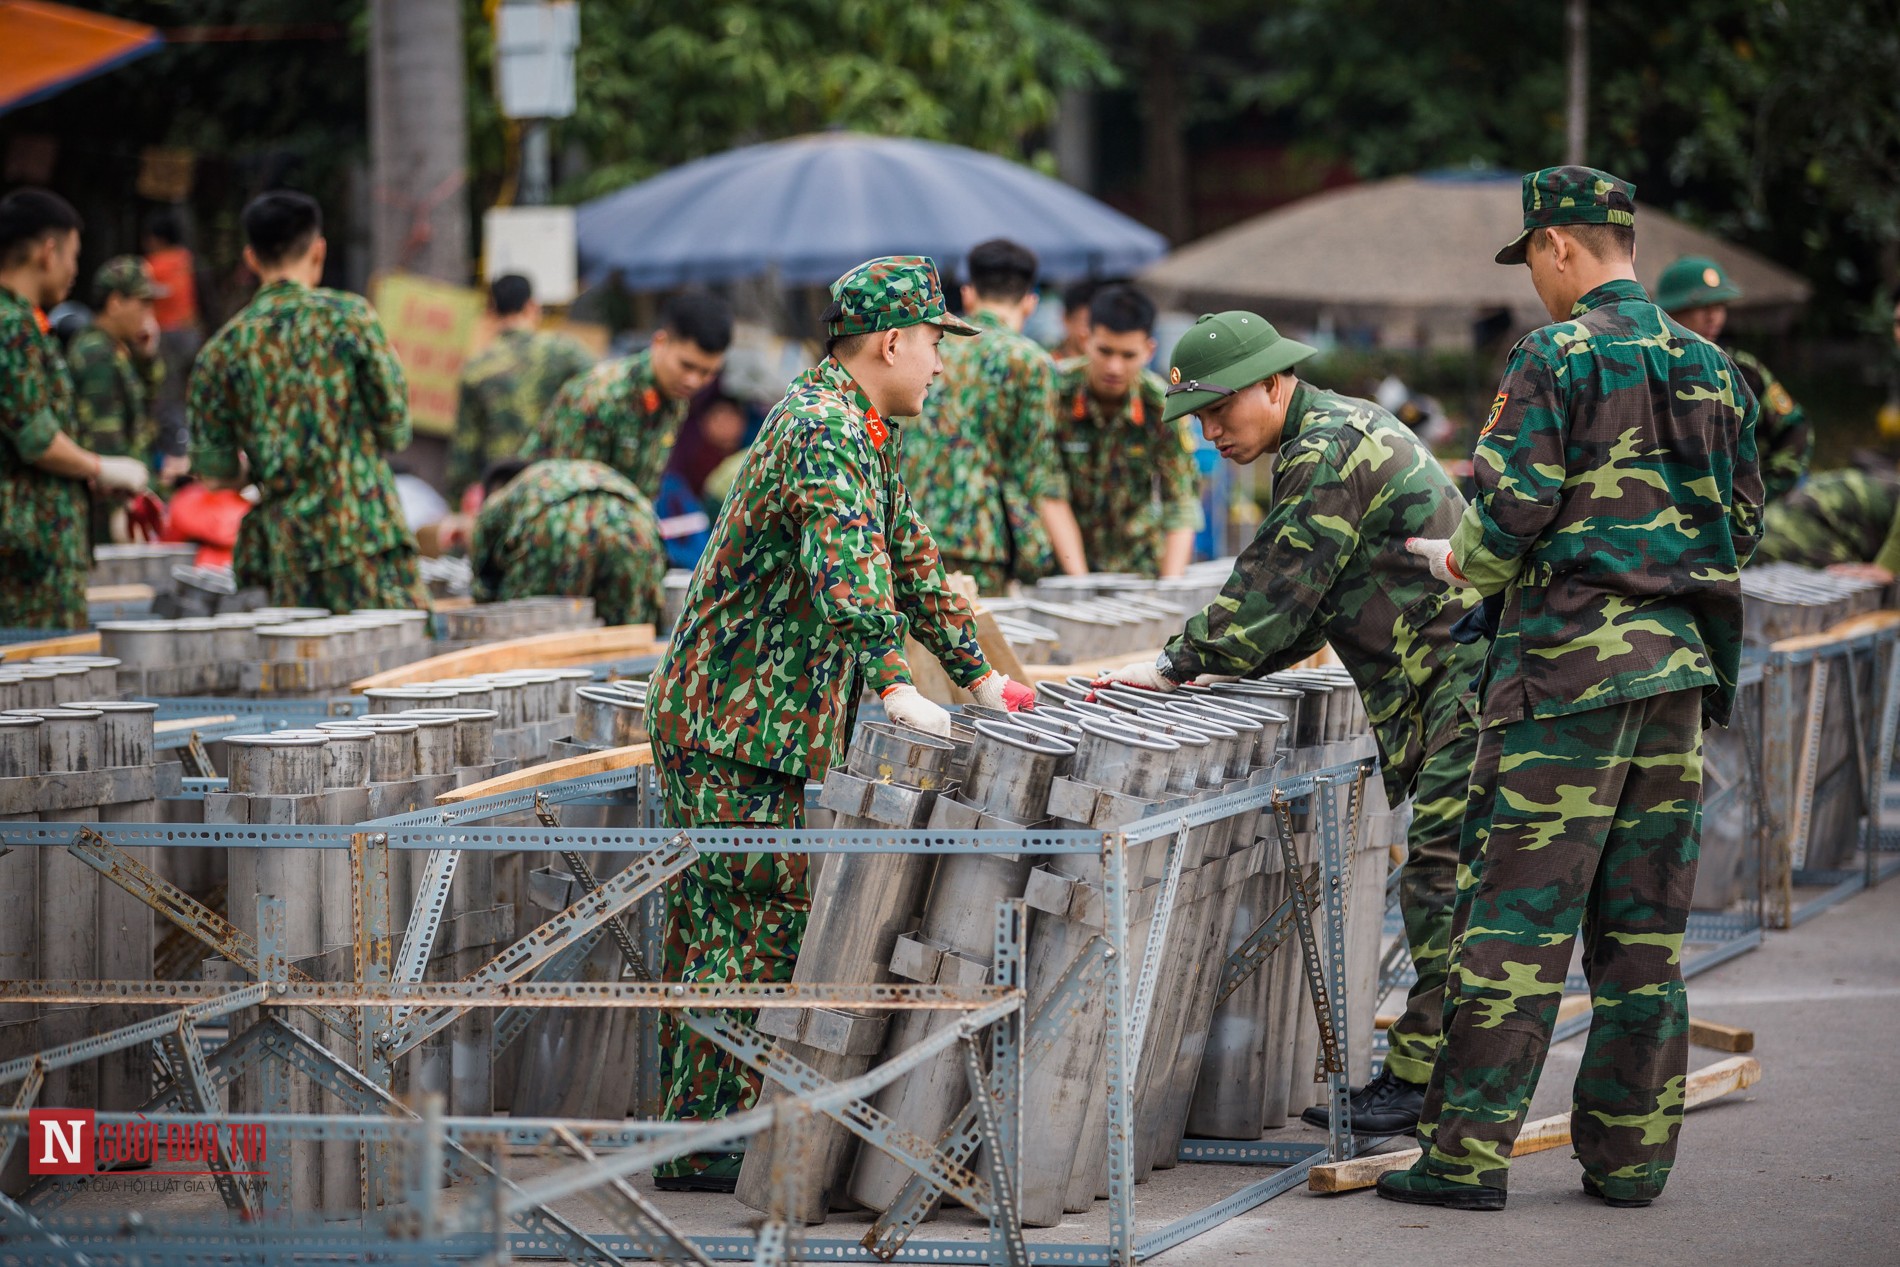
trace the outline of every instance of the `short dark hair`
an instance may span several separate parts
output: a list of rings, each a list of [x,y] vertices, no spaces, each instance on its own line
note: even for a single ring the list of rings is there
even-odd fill
[[[505,274],[492,280],[489,285],[490,303],[497,316],[506,317],[515,315],[524,310],[533,297],[533,287],[529,279],[519,274]]]
[[[499,460],[489,465],[482,477],[482,483],[484,499],[491,497],[499,490],[513,481],[532,463],[519,457],[512,457]]]
[[[1101,326],[1115,333],[1139,332],[1152,335],[1156,316],[1155,304],[1138,290],[1126,284],[1114,284],[1102,288],[1093,295],[1088,305],[1091,326]]]
[[[1554,226],[1572,235],[1583,248],[1598,261],[1625,260],[1633,258],[1636,237],[1634,225],[1592,224],[1577,223]]]
[[[169,246],[183,245],[183,234],[181,222],[174,209],[162,207],[154,210],[147,217],[145,223],[145,234]]]
[[[1033,251],[1011,240],[999,238],[985,241],[972,247],[966,261],[970,284],[979,298],[1006,303],[1021,300],[1034,285],[1039,271],[1039,259]]]
[[[1061,292],[1060,297],[1066,313],[1071,313],[1086,308],[1090,303],[1095,293],[1107,284],[1101,278],[1087,277],[1068,284]]]
[[[303,253],[322,230],[322,212],[316,200],[303,193],[287,190],[276,190],[261,194],[251,200],[242,211],[241,222],[246,241],[261,264],[270,266],[282,263]]]
[[[83,221],[71,204],[54,192],[34,187],[22,187],[0,198],[0,262],[10,265],[21,263],[33,247],[46,237],[83,229]]]
[[[660,324],[669,334],[688,340],[706,352],[722,353],[731,345],[733,321],[730,309],[724,300],[710,291],[695,289],[679,293],[666,301],[660,312]]]

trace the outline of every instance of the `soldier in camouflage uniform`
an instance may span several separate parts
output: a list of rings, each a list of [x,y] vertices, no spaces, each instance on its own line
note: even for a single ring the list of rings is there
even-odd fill
[[[493,467],[484,484],[485,500],[473,526],[470,554],[476,600],[486,602],[540,595],[592,596],[598,615],[609,625],[658,622],[661,612],[666,556],[657,518],[650,502],[624,477],[600,462],[552,460],[526,464],[518,460]]]
[[[1817,568],[1835,568],[1864,574],[1866,565],[1878,569],[1889,582],[1900,570],[1900,474],[1849,469],[1815,474],[1787,497],[1768,506],[1763,513],[1761,541],[1753,563],[1786,562]]]
[[[1722,342],[1730,304],[1743,294],[1714,259],[1687,255],[1667,265],[1659,278],[1655,304],[1681,325],[1724,348],[1760,407],[1762,421],[1757,443],[1765,502],[1771,505],[1790,493],[1806,476],[1812,457],[1814,432],[1805,412],[1771,371],[1754,354]]]
[[[147,473],[144,463],[126,457],[94,454],[74,441],[74,391],[68,370],[48,329],[44,312],[66,298],[77,272],[80,218],[68,203],[45,190],[19,189],[0,199],[0,613],[0,627],[60,632],[83,629],[87,622],[85,587],[92,554],[88,537],[88,482],[101,493],[134,493],[145,489]]]
[[[935,345],[941,333],[975,332],[946,311],[934,264],[917,256],[868,260],[833,283],[827,356],[799,377],[765,420],[695,572],[669,649],[652,675],[647,718],[670,826],[801,825],[804,787],[843,755],[860,689],[877,691],[892,721],[947,735],[949,714],[917,693],[902,651],[907,632],[933,651],[952,679],[992,707],[1016,707],[1033,692],[988,669],[968,605],[948,587],[933,539],[914,512],[897,467],[898,418],[916,415],[938,363]],[[664,974],[671,980],[788,981],[809,910],[805,856],[793,853],[709,854],[669,892]],[[756,1102],[758,1079],[670,1023],[665,1031],[669,1118],[698,1120],[726,1115]],[[693,1156],[658,1168],[661,1185],[730,1189],[739,1167],[737,1155]]]
[[[967,264],[972,283],[964,287],[964,307],[979,336],[943,347],[944,372],[918,421],[907,429],[902,457],[903,473],[921,519],[941,544],[946,571],[970,573],[982,595],[1002,594],[1010,580],[1033,581],[1057,568],[1076,575],[1088,570],[1054,437],[1056,379],[1053,361],[1020,330],[1035,306],[1036,255],[1015,243],[996,239],[973,247]]]
[[[461,375],[449,475],[450,488],[458,494],[481,479],[495,463],[517,459],[561,386],[593,366],[594,356],[574,338],[539,329],[542,312],[527,278],[509,273],[490,282],[490,307],[498,330],[494,341],[466,362]]]
[[[154,406],[165,368],[155,354],[157,328],[152,316],[152,300],[159,294],[146,263],[137,256],[113,257],[96,272],[94,286],[98,309],[93,325],[75,337],[66,354],[76,392],[76,440],[97,452],[124,455],[150,463],[159,448],[159,428]],[[109,504],[101,498],[91,508],[92,539],[96,545],[111,541]]]
[[[647,349],[630,356],[607,361],[566,382],[549,408],[538,434],[520,456],[600,461],[616,469],[650,500],[658,500],[662,475],[688,410],[689,399],[717,377],[732,336],[731,314],[723,301],[706,292],[689,292],[671,299],[662,311],[662,326]]]
[[[1177,341],[1162,424],[1193,414],[1223,455],[1244,464],[1274,453],[1271,502],[1256,536],[1239,557],[1221,595],[1166,644],[1159,661],[1131,664],[1104,679],[1167,692],[1198,679],[1260,676],[1284,669],[1330,644],[1359,688],[1378,743],[1389,803],[1414,802],[1399,899],[1417,976],[1381,1075],[1352,1096],[1354,1129],[1387,1134],[1415,1126],[1440,1036],[1465,784],[1475,752],[1478,722],[1471,687],[1484,658],[1475,645],[1454,640],[1452,627],[1476,606],[1475,595],[1432,575],[1405,543],[1421,534],[1449,534],[1465,505],[1456,485],[1414,432],[1375,404],[1317,388],[1291,372],[1314,349],[1281,335],[1258,314],[1234,311],[1203,317]],[[1321,1107],[1302,1115],[1310,1124],[1327,1126],[1329,1113]]]
[[[1164,383],[1145,367],[1154,354],[1154,304],[1131,286],[1115,285],[1099,289],[1090,300],[1091,325],[1085,355],[1058,364],[1057,431],[1070,498],[1087,558],[1094,570],[1166,577],[1180,576],[1192,558],[1193,537],[1203,523],[1193,442],[1185,416],[1164,422]]]
[[[1702,797],[1702,726],[1728,722],[1739,664],[1743,612],[1738,572],[1756,546],[1762,495],[1754,445],[1757,406],[1725,354],[1662,314],[1633,277],[1634,189],[1624,180],[1574,165],[1534,172],[1523,179],[1524,232],[1497,255],[1500,263],[1526,262],[1553,323],[1524,337],[1514,349],[1473,458],[1477,494],[1449,540],[1415,543],[1434,570],[1503,600],[1486,667],[1482,733],[1467,803],[1445,1033],[1418,1131],[1428,1151],[1411,1169],[1383,1176],[1378,1190],[1390,1199],[1462,1209],[1502,1209],[1512,1147],[1543,1065],[1580,924],[1595,1016],[1573,1094],[1572,1133],[1587,1193],[1615,1206],[1646,1205],[1662,1190],[1674,1159],[1687,1065],[1687,1008],[1679,961],[1696,871]]]
[[[319,287],[326,251],[317,204],[305,195],[284,191],[261,194],[244,209],[245,259],[263,283],[250,303],[207,342],[194,367],[189,394],[192,469],[213,488],[256,484],[262,499],[242,520],[232,562],[239,586],[263,586],[275,605],[324,607],[333,611],[426,606],[410,536],[386,456],[411,440],[405,378],[372,308],[359,296]]]

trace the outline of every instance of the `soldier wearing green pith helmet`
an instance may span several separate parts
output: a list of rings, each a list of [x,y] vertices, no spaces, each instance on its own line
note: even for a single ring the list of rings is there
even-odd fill
[[[1765,364],[1751,353],[1722,342],[1730,303],[1742,298],[1742,292],[1716,260],[1698,256],[1684,256],[1670,263],[1660,275],[1655,303],[1675,321],[1726,350],[1761,409],[1757,446],[1766,503],[1774,503],[1794,489],[1805,477],[1813,454],[1813,429],[1804,411]]]
[[[1236,311],[1203,317],[1181,337],[1172,354],[1162,425],[1194,413],[1208,441],[1242,465],[1272,455],[1272,499],[1256,536],[1239,557],[1221,595],[1169,641],[1159,661],[1134,663],[1103,679],[1166,692],[1198,679],[1260,676],[1289,667],[1330,643],[1359,687],[1378,742],[1389,801],[1414,800],[1399,901],[1417,977],[1380,1076],[1351,1097],[1353,1129],[1382,1135],[1410,1131],[1417,1123],[1440,1035],[1461,822],[1478,733],[1471,687],[1484,657],[1476,644],[1459,641],[1453,627],[1478,608],[1474,594],[1433,574],[1407,541],[1452,532],[1465,502],[1442,466],[1411,429],[1375,404],[1322,389],[1294,373],[1314,349],[1284,336],[1257,314]],[[1309,1125],[1328,1126],[1329,1111],[1314,1107],[1301,1116]]]
[[[1523,180],[1523,230],[1495,259],[1525,265],[1553,323],[1526,336],[1514,349],[1473,456],[1475,495],[1449,539],[1415,544],[1434,570],[1502,603],[1485,671],[1482,732],[1466,807],[1445,1030],[1418,1130],[1427,1152],[1413,1167],[1380,1178],[1382,1197],[1458,1209],[1501,1210],[1513,1144],[1543,1066],[1580,924],[1595,1016],[1573,1096],[1572,1135],[1587,1194],[1615,1206],[1645,1206],[1661,1192],[1673,1164],[1687,1067],[1687,1010],[1679,960],[1695,877],[1702,794],[1702,727],[1728,722],[1739,664],[1742,610],[1739,571],[1756,547],[1762,495],[1755,450],[1756,403],[1724,353],[1664,315],[1634,278],[1634,187],[1596,169],[1571,166],[1533,172]]]

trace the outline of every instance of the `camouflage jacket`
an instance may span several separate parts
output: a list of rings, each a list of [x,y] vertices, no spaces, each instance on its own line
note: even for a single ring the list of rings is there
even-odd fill
[[[602,362],[585,374],[570,379],[557,393],[538,434],[521,455],[532,459],[551,458],[600,461],[615,468],[651,500],[658,497],[661,477],[688,409],[688,401],[668,399],[660,389],[651,367],[651,351],[645,350],[631,356]]]
[[[1014,562],[1017,579],[1033,580],[1054,570],[1053,553],[1039,517],[1040,501],[1066,499],[1068,492],[1054,438],[1055,365],[1037,343],[1010,329],[991,312],[980,310],[966,317],[985,331],[972,337],[945,340],[940,346],[945,371],[929,393],[922,416],[905,426],[901,464],[920,517],[949,559],[1002,564]]]
[[[657,621],[661,611],[666,558],[658,520],[648,499],[624,477],[600,462],[544,460],[531,465],[482,506],[473,526],[470,553],[476,599],[483,602],[576,591],[596,597],[597,611],[609,625]]]
[[[1876,563],[1900,573],[1900,475],[1851,469],[1818,473],[1782,500],[1771,503],[1763,512],[1761,541],[1753,562],[1784,562],[1819,568],[1838,563]]]
[[[1440,463],[1410,429],[1370,401],[1347,397],[1299,382],[1288,408],[1286,429],[1273,467],[1271,501],[1256,536],[1240,555],[1222,593],[1166,645],[1167,676],[1183,682],[1203,673],[1261,676],[1288,667],[1330,643],[1357,685],[1376,735],[1393,805],[1408,795],[1422,761],[1476,721],[1472,685],[1484,661],[1481,648],[1452,641],[1449,628],[1478,602],[1470,590],[1438,581],[1404,543],[1410,537],[1447,537],[1464,509],[1464,500]]]
[[[669,648],[653,675],[648,708],[648,731],[659,741],[816,779],[845,751],[849,715],[863,685],[876,692],[912,680],[903,652],[907,632],[934,653],[957,684],[970,686],[988,672],[968,604],[948,588],[935,543],[913,509],[895,461],[899,440],[894,425],[878,415],[840,364],[829,356],[799,377],[763,423],[694,574]]]
[[[1807,474],[1813,451],[1813,430],[1805,412],[1773,374],[1757,357],[1743,350],[1727,348],[1728,353],[1760,408],[1756,442],[1765,504],[1771,504],[1788,495]]]
[[[40,578],[61,570],[83,574],[90,565],[89,496],[85,483],[46,473],[33,466],[60,433],[72,429],[73,385],[55,342],[43,329],[35,305],[0,287],[0,431],[6,441],[0,447],[0,623],[36,628],[84,628],[83,585],[74,588],[80,597],[78,610],[53,612],[27,610],[8,593],[13,581]]]
[[[162,361],[139,359],[107,332],[93,327],[78,334],[68,349],[67,359],[75,386],[76,442],[101,454],[128,455],[150,462],[158,449],[158,427],[154,404],[164,373]]]
[[[1578,712],[1681,689],[1702,688],[1706,717],[1725,725],[1732,705],[1743,628],[1739,570],[1757,545],[1762,494],[1754,444],[1758,407],[1725,354],[1663,315],[1635,281],[1613,281],[1584,294],[1570,320],[1534,330],[1516,345],[1473,456],[1476,494],[1451,540],[1460,568],[1483,595],[1505,594],[1498,635],[1492,641],[1483,711],[1485,725]]]
[[[295,577],[412,545],[385,453],[405,447],[411,436],[404,376],[370,304],[357,295],[284,281],[267,285],[205,345],[195,364],[188,389],[193,471],[214,480],[235,479],[243,453],[262,500],[242,519],[233,566],[241,584],[269,585],[271,577]]]
[[[1086,556],[1092,571],[1157,575],[1165,534],[1175,530],[1198,531],[1203,521],[1199,496],[1199,476],[1189,418],[1162,423],[1165,386],[1156,374],[1143,370],[1134,389],[1111,413],[1087,390],[1085,357],[1059,364],[1059,394],[1055,426],[1072,508],[1081,531]]]
[[[451,488],[458,490],[479,482],[489,465],[518,454],[540,425],[545,412],[563,384],[593,366],[593,356],[573,338],[550,332],[513,329],[502,331],[492,343],[468,361],[461,375],[449,477]]]

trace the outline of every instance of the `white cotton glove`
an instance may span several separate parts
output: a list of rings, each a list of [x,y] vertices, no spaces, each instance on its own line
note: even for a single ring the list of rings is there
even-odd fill
[[[951,717],[947,710],[923,696],[912,684],[899,684],[886,690],[881,697],[887,717],[895,725],[907,727],[941,738],[948,738],[951,733]]]
[[[1009,712],[1032,711],[1037,703],[1034,689],[1014,681],[999,671],[993,670],[969,689],[978,706]]]
[[[103,490],[133,495],[145,492],[149,484],[149,470],[144,463],[135,458],[123,456],[99,456],[99,468],[94,481]]]
[[[1424,560],[1430,572],[1437,579],[1450,585],[1467,586],[1470,581],[1458,570],[1448,539],[1414,538],[1406,539],[1404,549]]]
[[[1159,665],[1153,661],[1142,661],[1127,665],[1093,681],[1091,685],[1095,687],[1118,685],[1129,686],[1164,693],[1173,692],[1179,685],[1162,674]]]
[[[1199,675],[1193,680],[1193,684],[1199,686],[1209,686],[1217,684],[1231,683],[1241,680],[1240,675],[1234,675],[1208,673]]]

